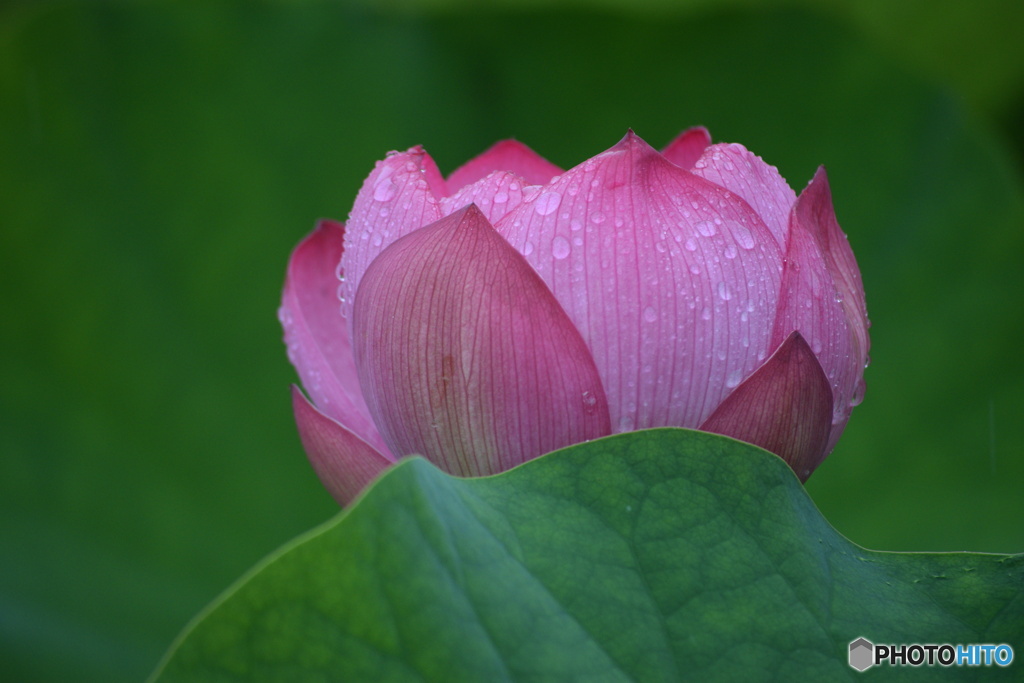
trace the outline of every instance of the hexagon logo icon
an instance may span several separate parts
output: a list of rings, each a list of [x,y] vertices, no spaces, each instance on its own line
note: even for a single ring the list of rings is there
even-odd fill
[[[862,672],[873,665],[873,644],[861,636],[849,644],[849,665],[858,671]]]

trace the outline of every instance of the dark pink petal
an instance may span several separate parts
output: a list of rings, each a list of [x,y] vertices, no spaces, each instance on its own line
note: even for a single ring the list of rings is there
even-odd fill
[[[448,179],[448,186],[454,190],[475,182],[495,171],[507,171],[518,175],[531,185],[547,184],[554,177],[562,173],[562,169],[546,160],[527,146],[515,140],[505,140],[497,143],[486,151],[452,172]]]
[[[343,506],[349,503],[356,495],[393,462],[347,429],[319,411],[309,402],[298,388],[292,385],[293,409],[303,447],[313,467],[321,481],[338,503]]]
[[[357,364],[369,407],[394,454],[422,454],[451,473],[466,476],[484,475],[501,471],[558,448],[610,433],[607,401],[593,361],[580,335],[545,286],[521,256],[502,239],[476,207],[472,205],[398,241],[377,258],[366,273],[356,297],[353,324]]]
[[[701,157],[695,161],[692,172],[738,195],[748,202],[770,229],[781,249],[785,249],[790,212],[796,200],[796,195],[774,166],[771,166],[739,144],[716,144],[705,149]]]
[[[366,269],[376,256],[397,239],[440,218],[439,200],[448,194],[445,182],[431,157],[419,146],[405,152],[391,153],[383,160],[378,162],[358,193],[347,223],[345,239],[345,253],[342,258],[341,269],[344,279],[339,290],[343,300],[342,311],[346,318],[351,312],[352,298]]]
[[[618,145],[570,170],[499,221],[495,227],[535,268],[582,334],[593,355],[608,397],[613,429],[623,431],[661,426],[698,427],[729,392],[760,365],[772,349],[769,336],[777,305],[783,256],[767,227],[746,202],[722,188],[679,168],[630,132]]]
[[[684,131],[671,142],[662,152],[664,157],[678,166],[687,170],[691,170],[694,164],[702,154],[705,148],[711,144],[711,138],[707,129],[702,126],[690,128]]]
[[[801,480],[805,481],[825,456],[831,426],[832,394],[828,381],[810,348],[798,332],[794,332],[759,369],[738,386],[699,429],[729,436],[759,446],[780,456],[791,466]]]
[[[870,325],[867,314],[865,295],[860,271],[846,235],[839,226],[835,214],[826,169],[821,165],[808,187],[800,194],[795,210],[798,220],[812,231],[817,239],[834,282],[854,335],[855,352],[861,362],[866,362],[870,344],[868,329]]]
[[[471,204],[476,205],[492,225],[524,201],[527,196],[525,190],[527,183],[519,176],[510,172],[496,171],[469,185],[464,186],[452,195],[441,200],[442,215],[448,215]]]
[[[321,411],[343,424],[360,438],[386,454],[386,447],[371,418],[360,387],[348,330],[339,310],[338,283],[335,272],[343,250],[344,225],[335,221],[323,220],[295,249],[290,259],[279,316],[284,329],[289,359],[297,370],[305,388]]]
[[[834,409],[832,430],[827,451],[831,451],[845,427],[852,409],[864,396],[863,374],[868,352],[867,320],[860,274],[848,243],[835,220],[826,174],[821,168],[796,202],[791,216],[789,245],[783,283],[783,294],[774,328],[773,339],[780,342],[794,330],[800,331],[817,357],[833,389]]]

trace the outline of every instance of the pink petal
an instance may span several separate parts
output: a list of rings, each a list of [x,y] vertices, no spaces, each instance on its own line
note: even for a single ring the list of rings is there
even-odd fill
[[[681,168],[692,171],[694,164],[702,154],[705,148],[711,144],[711,138],[707,129],[702,126],[690,128],[684,131],[671,142],[662,152],[664,157]]]
[[[509,171],[521,177],[530,185],[543,184],[550,182],[552,178],[562,173],[562,169],[549,162],[525,145],[515,140],[505,140],[497,143],[486,151],[452,172],[448,179],[448,187],[455,189],[471,184],[495,171]]]
[[[347,318],[351,312],[353,298],[365,270],[378,254],[399,238],[442,217],[438,201],[448,194],[445,183],[432,158],[419,146],[405,152],[389,154],[384,160],[378,162],[358,193],[347,223],[344,254],[340,263],[344,279],[339,289],[342,299],[342,313]]]
[[[842,231],[836,219],[827,174],[823,165],[818,170],[811,182],[800,195],[795,211],[800,222],[812,229],[825,257],[825,261],[832,276],[854,334],[855,352],[861,361],[866,361],[870,343],[867,331],[870,325],[867,314],[865,295],[860,271],[846,235]]]
[[[539,273],[588,343],[607,393],[613,428],[620,431],[660,426],[696,427],[707,418],[730,390],[757,368],[773,348],[769,344],[781,277],[782,254],[767,228],[746,202],[729,192],[674,165],[630,132],[618,145],[562,175],[500,221],[496,227]]]
[[[392,464],[390,460],[352,432],[317,410],[305,397],[299,389],[293,385],[292,392],[294,414],[304,449],[320,480],[339,504],[343,506],[347,504],[385,469]]]
[[[778,455],[788,463],[804,482],[825,456],[831,426],[832,394],[828,381],[813,353],[799,333],[794,332],[759,369],[736,388],[699,429],[725,435],[757,445]]]
[[[555,449],[610,433],[607,402],[592,359],[580,336],[549,291],[524,260],[498,235],[475,206],[470,206],[398,241],[375,261],[365,275],[357,297],[353,318],[357,364],[369,407],[394,454],[422,454],[452,473],[471,477],[498,472]]]
[[[324,220],[295,249],[290,259],[279,316],[284,329],[289,358],[298,372],[304,386],[316,404],[326,415],[342,423],[360,438],[386,454],[386,447],[371,418],[360,387],[347,326],[340,313],[335,270],[342,254],[344,233],[344,226],[336,221]]]
[[[443,215],[447,215],[474,203],[492,224],[522,203],[527,195],[524,191],[527,184],[522,177],[510,172],[496,171],[471,184],[464,186],[452,195],[441,200],[440,204]]]
[[[790,211],[796,200],[796,195],[774,166],[771,166],[739,144],[716,144],[705,149],[701,157],[694,163],[693,172],[698,175],[738,195],[748,202],[770,229],[781,249],[785,249]]]
[[[826,174],[822,167],[798,199],[792,212],[790,227],[791,234],[783,285],[784,298],[780,302],[773,338],[779,341],[793,330],[799,330],[807,339],[823,368],[833,389],[834,405],[833,424],[828,451],[834,446],[846,425],[853,407],[862,401],[864,389],[863,375],[869,344],[865,299],[859,271],[851,249],[835,218]]]

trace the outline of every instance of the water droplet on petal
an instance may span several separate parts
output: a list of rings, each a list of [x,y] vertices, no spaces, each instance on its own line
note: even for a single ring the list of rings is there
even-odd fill
[[[849,407],[855,407],[860,404],[863,400],[865,392],[865,384],[864,379],[860,378],[854,388],[854,392],[849,403]]]
[[[497,204],[501,204],[506,203],[509,199],[509,195],[505,192],[497,192],[493,198],[493,203]]]
[[[738,223],[733,225],[733,233],[738,245],[745,250],[749,250],[754,248],[755,244],[754,238],[749,228],[744,225]]]
[[[552,255],[557,259],[562,260],[569,256],[571,250],[571,246],[569,242],[565,237],[559,235],[554,238],[552,245]]]
[[[650,322],[655,322],[657,318],[657,313],[652,306],[649,306],[644,309],[643,316],[645,321]]]
[[[398,188],[389,176],[380,179],[374,187],[373,196],[374,200],[381,202],[389,201],[397,194]]]
[[[538,215],[545,216],[549,215],[557,209],[561,201],[561,195],[556,192],[546,192],[538,198],[534,206],[535,210]]]
[[[727,282],[722,281],[717,284],[717,291],[720,298],[725,301],[731,300],[733,296],[732,290]]]
[[[699,234],[705,237],[710,237],[715,235],[717,231],[715,224],[711,221],[699,221],[695,227]]]
[[[737,254],[736,248],[729,244],[725,249],[724,254],[727,259],[734,259]]]
[[[604,214],[600,212],[594,212],[590,217],[590,221],[595,224],[598,225],[604,222],[606,218]]]
[[[684,246],[688,251],[693,252],[697,250],[697,245],[696,241],[692,238],[688,238],[685,243]]]
[[[534,244],[528,241],[524,245],[523,251],[523,255],[526,256],[530,255],[534,250]]]

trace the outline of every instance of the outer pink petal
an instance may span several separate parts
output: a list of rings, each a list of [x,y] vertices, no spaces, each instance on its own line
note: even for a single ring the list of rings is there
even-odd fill
[[[562,173],[562,169],[549,162],[525,145],[515,140],[505,140],[497,143],[483,153],[452,172],[448,179],[448,186],[453,189],[461,188],[485,177],[494,171],[508,171],[518,175],[531,185],[548,183],[554,177]]]
[[[396,242],[371,265],[357,295],[353,321],[357,364],[370,408],[394,454],[423,454],[453,474],[474,476],[495,473],[555,449],[610,433],[607,403],[594,363],[582,339],[555,299],[525,261],[498,235],[475,206],[470,206]]]
[[[442,217],[438,201],[448,194],[446,185],[432,158],[419,146],[405,152],[391,153],[383,160],[378,162],[358,193],[347,223],[345,239],[345,252],[342,258],[340,271],[344,278],[339,291],[342,298],[342,313],[347,318],[351,312],[353,296],[366,269],[376,256],[397,239]]]
[[[808,187],[802,192],[795,208],[795,213],[800,222],[812,229],[825,257],[825,261],[832,276],[854,336],[855,352],[862,364],[866,362],[870,344],[868,329],[870,325],[867,314],[865,294],[860,271],[846,235],[842,231],[836,219],[827,174],[823,165],[818,170]]]
[[[848,243],[835,218],[827,177],[822,167],[796,202],[791,217],[791,234],[783,285],[784,298],[780,303],[773,338],[780,340],[796,329],[802,333],[819,359],[833,389],[834,402],[833,425],[827,451],[831,451],[845,427],[853,407],[862,401],[864,390],[863,374],[869,345],[865,300],[859,270]]]
[[[593,354],[608,397],[614,430],[621,431],[660,426],[696,427],[708,417],[729,391],[760,366],[772,349],[769,338],[780,286],[782,254],[768,229],[745,200],[674,165],[630,132],[618,145],[567,172],[499,222],[496,227],[535,268],[581,332]]]
[[[785,249],[790,212],[796,200],[796,195],[774,166],[771,166],[739,144],[716,144],[705,149],[701,157],[694,164],[692,172],[738,195],[748,202],[761,217],[774,235],[781,249]]]
[[[360,388],[347,326],[340,313],[335,270],[342,254],[344,226],[336,221],[324,220],[295,249],[290,259],[279,316],[284,329],[289,358],[298,372],[304,386],[319,408],[328,416],[346,425],[349,430],[374,447],[386,453],[386,447],[371,418]]]
[[[469,185],[464,186],[452,195],[441,200],[440,204],[443,215],[447,215],[474,203],[492,224],[522,203],[527,196],[526,189],[527,184],[524,179],[514,173],[503,171],[496,171]]]
[[[664,157],[678,166],[687,170],[692,170],[694,164],[704,151],[711,143],[711,138],[707,129],[702,126],[690,128],[684,131],[671,142],[662,152]]]
[[[292,385],[293,408],[303,447],[320,480],[339,504],[343,506],[349,503],[357,494],[391,464],[391,460],[383,455],[352,432],[319,411],[309,402],[298,388]]]
[[[832,393],[828,382],[815,356],[798,332],[794,332],[757,371],[735,389],[700,428],[705,431],[719,433],[757,445],[782,457],[793,469],[802,481],[806,480],[824,457],[831,427]]]

